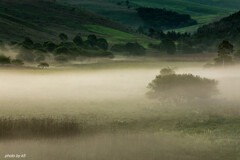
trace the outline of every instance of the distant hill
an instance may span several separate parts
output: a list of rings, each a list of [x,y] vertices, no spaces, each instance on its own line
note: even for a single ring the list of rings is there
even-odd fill
[[[64,32],[70,36],[72,36],[80,32],[82,33],[89,32],[88,28],[85,26],[100,26],[121,32],[129,32],[129,29],[118,23],[81,8],[73,5],[60,3],[53,0],[0,0],[0,40],[21,40],[25,37],[30,37],[35,40],[57,39],[59,33]]]
[[[218,43],[223,40],[228,40],[238,45],[239,47],[240,37],[240,11],[229,16],[224,18],[219,21],[200,27],[194,36],[193,36],[196,42],[199,43],[205,44],[209,46],[214,45],[217,43]]]
[[[136,9],[136,8],[141,7],[162,8],[160,9],[166,8],[165,9],[177,12],[181,14],[189,14],[193,19],[197,20],[199,24],[197,25],[181,29],[182,32],[187,31],[194,32],[200,26],[217,20],[232,13],[236,12],[240,5],[240,1],[236,0],[129,0],[129,5],[126,4],[126,0],[59,0],[68,3],[77,4],[94,12],[116,21],[120,22],[122,24],[130,26],[134,28],[138,28],[138,27],[143,25],[144,23],[138,15]]]

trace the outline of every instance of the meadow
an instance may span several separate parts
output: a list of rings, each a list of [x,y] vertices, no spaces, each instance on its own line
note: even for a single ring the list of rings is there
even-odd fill
[[[40,160],[45,159],[80,160],[147,160],[165,159],[169,160],[200,160],[204,159],[208,160],[234,160],[239,158],[240,111],[238,94],[240,87],[239,66],[215,68],[204,68],[205,61],[190,62],[186,61],[178,61],[172,62],[159,59],[133,59],[126,60],[95,61],[91,63],[78,63],[62,66],[54,66],[48,69],[36,69],[0,68],[0,75],[0,149],[0,159],[4,159],[5,154],[26,154],[26,159]],[[175,67],[177,73],[188,73],[218,80],[219,94],[211,99],[177,103],[173,101],[164,101],[154,100],[146,98],[147,86],[159,73],[160,69],[168,66]]]

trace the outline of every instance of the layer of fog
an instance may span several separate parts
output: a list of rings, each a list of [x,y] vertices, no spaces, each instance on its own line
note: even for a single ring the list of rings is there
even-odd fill
[[[150,82],[159,74],[160,68],[158,69],[123,69],[103,70],[87,72],[82,71],[55,73],[42,74],[42,72],[33,72],[20,73],[12,71],[10,72],[4,71],[0,71],[0,77],[1,81],[0,86],[0,100],[4,100],[8,99],[15,100],[26,100],[24,99],[33,100],[57,101],[72,100],[78,101],[91,100],[119,100],[141,98],[145,97],[148,83]],[[195,75],[199,75],[203,77],[215,79],[219,82],[219,87],[220,93],[223,97],[232,99],[237,97],[238,92],[240,88],[240,75],[239,68],[212,69],[196,68],[179,68],[176,73],[191,73]]]

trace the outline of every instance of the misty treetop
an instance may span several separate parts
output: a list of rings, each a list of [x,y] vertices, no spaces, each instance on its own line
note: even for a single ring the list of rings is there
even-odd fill
[[[159,75],[148,85],[149,91],[147,94],[150,98],[163,99],[168,99],[179,100],[183,99],[190,100],[202,98],[209,98],[217,94],[218,93],[217,84],[218,84],[216,80],[205,78],[203,78],[199,76],[195,76],[191,74],[175,74],[175,72],[170,68],[166,68],[161,70],[161,74]]]

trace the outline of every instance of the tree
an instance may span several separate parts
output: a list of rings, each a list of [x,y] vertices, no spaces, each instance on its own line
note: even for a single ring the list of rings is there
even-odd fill
[[[176,46],[174,42],[172,40],[168,39],[164,39],[164,41],[163,39],[160,45],[160,49],[167,52],[169,54],[175,54],[176,52]]]
[[[80,34],[79,34],[75,36],[73,40],[73,41],[77,46],[81,46],[83,43],[82,36],[81,38]]]
[[[223,67],[225,64],[226,63],[232,62],[232,60],[231,54],[232,54],[234,50],[234,49],[233,45],[229,42],[225,40],[223,41],[221,41],[223,42],[219,44],[218,49],[218,58],[215,59],[216,63],[222,63]]]
[[[67,41],[68,40],[68,36],[66,34],[62,33],[60,33],[59,36],[60,40],[63,41]]]
[[[28,37],[26,37],[22,43],[23,46],[28,49],[33,49],[34,47],[34,42]]]
[[[51,41],[44,42],[44,45],[43,45],[48,52],[53,52],[57,47],[57,45]]]
[[[68,54],[69,51],[67,47],[63,46],[59,46],[61,47],[58,47],[53,51],[57,54]]]
[[[149,91],[147,94],[150,98],[160,99],[179,100],[192,100],[196,99],[209,98],[218,93],[217,85],[217,81],[213,80],[214,79],[203,78],[199,76],[195,76],[191,74],[175,74],[175,73],[171,71],[170,73],[165,74],[165,72],[163,68],[160,75],[156,76],[156,78],[148,85]],[[168,67],[167,69],[164,69],[169,71]]]
[[[49,64],[45,62],[43,62],[39,64],[38,67],[44,69],[44,68],[48,68],[49,66]]]
[[[89,35],[87,39],[87,40],[91,46],[95,46],[97,42],[97,38],[96,35]]]
[[[108,43],[106,39],[102,38],[101,38],[97,40],[97,44],[96,45],[101,49],[106,50],[104,51],[108,50]]]
[[[7,57],[3,55],[0,55],[0,64],[10,64],[11,62],[11,61],[10,57]]]

